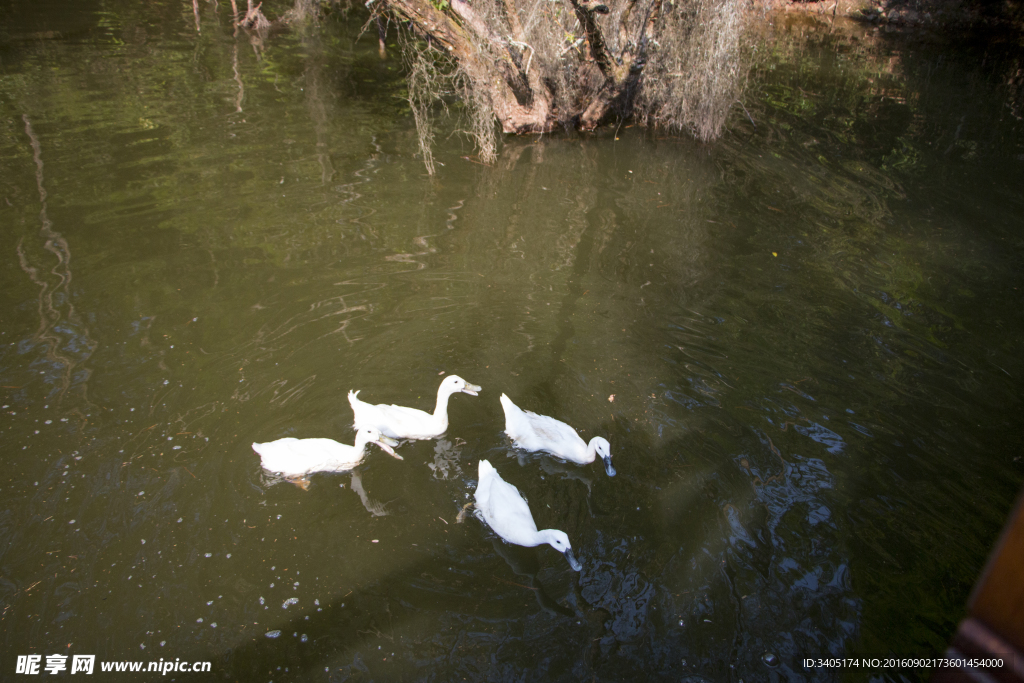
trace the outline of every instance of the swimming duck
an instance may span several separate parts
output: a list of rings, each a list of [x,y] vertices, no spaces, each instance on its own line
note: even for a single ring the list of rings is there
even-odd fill
[[[573,555],[568,537],[564,532],[554,529],[538,530],[527,503],[515,486],[504,481],[488,460],[481,460],[478,467],[478,484],[474,495],[477,511],[492,530],[509,543],[531,547],[547,543],[564,555],[572,568],[576,571],[582,570],[582,565]]]
[[[377,429],[381,434],[396,439],[430,439],[443,435],[449,425],[447,410],[449,397],[454,393],[461,392],[477,397],[481,387],[469,383],[454,374],[442,380],[438,390],[436,406],[433,414],[407,407],[380,404],[374,405],[363,402],[357,398],[359,391],[349,391],[348,398],[354,414],[354,424],[356,428],[369,427]]]
[[[544,451],[561,459],[580,464],[588,464],[594,461],[596,457],[602,458],[606,472],[610,476],[615,476],[616,472],[611,462],[610,444],[604,437],[595,436],[587,445],[571,426],[556,419],[520,409],[503,393],[500,398],[506,419],[505,433],[514,441],[515,445],[528,451]]]
[[[309,483],[307,475],[317,472],[343,472],[353,469],[363,460],[367,444],[374,443],[397,459],[404,459],[395,452],[378,430],[366,427],[358,430],[353,447],[327,438],[315,438],[299,439],[288,437],[265,443],[253,443],[252,448],[261,457],[261,464],[264,469],[281,475],[304,489],[308,488]]]

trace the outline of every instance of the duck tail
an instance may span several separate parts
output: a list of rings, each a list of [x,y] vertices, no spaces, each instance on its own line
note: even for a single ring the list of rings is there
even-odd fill
[[[505,432],[510,438],[515,439],[518,435],[528,430],[523,426],[525,415],[523,410],[517,406],[503,393],[500,398],[505,417]]]
[[[495,468],[490,464],[488,460],[484,459],[479,462],[478,469],[478,477],[481,481],[485,476],[496,472]]]
[[[522,418],[523,411],[517,406],[503,393],[500,398],[506,420],[506,430],[508,432],[514,422]]]
[[[359,390],[354,391],[350,390],[348,393],[348,398],[350,405],[355,406],[355,403],[359,401],[358,396]]]

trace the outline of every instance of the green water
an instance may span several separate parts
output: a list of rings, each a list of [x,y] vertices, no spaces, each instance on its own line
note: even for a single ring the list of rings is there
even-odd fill
[[[210,660],[213,678],[247,681],[438,680],[829,680],[799,663],[807,656],[930,656],[942,652],[1022,482],[1024,127],[1014,48],[993,38],[954,44],[779,18],[760,51],[761,61],[723,139],[711,146],[630,127],[589,136],[506,139],[495,166],[481,166],[460,136],[438,135],[436,178],[424,171],[395,53],[383,62],[359,15],[271,36],[261,45],[231,33],[228,4],[199,3],[200,32],[190,4],[112,2],[12,5],[0,33],[0,433],[0,671],[13,678],[17,654],[94,654],[99,661]],[[483,385],[480,396],[455,395],[445,438],[403,445],[401,462],[373,449],[355,474],[316,474],[308,491],[266,477],[250,444],[290,436],[353,440],[348,389],[371,401],[430,408],[442,374]],[[484,457],[525,494],[539,526],[565,530],[584,569],[576,574],[553,549],[506,546],[472,515],[459,522]],[[519,404],[610,440],[617,475],[514,452],[503,433],[502,392]]]

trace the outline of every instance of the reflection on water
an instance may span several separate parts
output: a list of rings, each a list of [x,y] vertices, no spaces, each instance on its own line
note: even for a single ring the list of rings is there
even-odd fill
[[[907,45],[866,33],[781,25],[747,103],[724,140],[710,147],[624,128],[614,137],[508,140],[495,167],[471,163],[457,137],[435,147],[438,175],[427,179],[401,97],[401,72],[358,27],[335,20],[266,38],[257,53],[213,5],[199,4],[200,32],[191,13],[154,6],[81,11],[81,38],[18,39],[3,62],[0,140],[3,283],[0,376],[5,475],[0,523],[0,620],[6,653],[96,654],[99,660],[210,659],[216,672],[241,680],[568,679],[812,680],[798,660],[815,654],[933,654],[943,648],[1020,482],[1021,269],[1021,128],[1000,78],[1010,60],[996,47]],[[402,446],[403,461],[371,457],[350,475],[318,475],[308,490],[267,483],[249,444],[289,436],[352,437],[348,389],[371,388],[375,402],[430,405],[441,373],[468,376],[485,388],[473,401],[452,401],[446,437]],[[539,526],[565,529],[584,567],[577,575],[555,554],[504,545],[466,512],[482,457],[525,494]],[[515,452],[503,433],[500,393],[611,442],[618,475]],[[9,36],[29,33],[12,18]]]
[[[39,215],[39,238],[43,239],[42,248],[53,256],[56,260],[46,273],[44,261],[28,254],[24,238],[20,239],[16,249],[19,265],[31,282],[39,288],[37,308],[39,326],[31,339],[31,344],[44,346],[43,358],[37,364],[40,374],[50,375],[47,382],[58,385],[46,397],[62,407],[73,388],[82,406],[69,407],[67,411],[79,420],[84,419],[82,408],[90,405],[87,394],[87,381],[91,372],[86,365],[96,346],[80,316],[76,313],[70,288],[72,279],[70,246],[65,238],[54,229],[48,214],[41,145],[28,116],[23,114],[26,135],[30,141],[35,167],[35,177],[41,209]]]

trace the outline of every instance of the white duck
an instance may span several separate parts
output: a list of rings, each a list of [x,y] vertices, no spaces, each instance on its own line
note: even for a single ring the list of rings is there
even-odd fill
[[[386,443],[386,439],[375,428],[360,428],[356,435],[354,447],[325,438],[315,438],[299,439],[288,437],[265,443],[252,443],[252,449],[260,455],[262,467],[268,471],[281,474],[285,478],[305,489],[310,485],[306,476],[315,472],[342,472],[351,470],[363,460],[368,443],[374,443],[397,459],[403,459]]]
[[[454,393],[461,392],[477,397],[481,387],[469,383],[454,374],[442,380],[438,390],[436,406],[433,414],[407,407],[381,404],[374,405],[363,402],[357,398],[359,391],[349,391],[348,398],[354,414],[354,426],[358,429],[369,427],[377,429],[381,434],[396,439],[430,439],[443,435],[447,429],[449,422],[447,412],[449,397]]]
[[[478,482],[474,497],[478,512],[491,529],[506,541],[513,544],[531,547],[547,543],[564,555],[572,568],[579,572],[583,567],[573,555],[568,537],[564,532],[554,529],[538,530],[527,503],[515,486],[504,481],[488,460],[481,460],[478,469]]]
[[[616,472],[611,462],[610,444],[605,438],[596,436],[587,445],[571,426],[556,419],[520,409],[503,393],[500,398],[505,415],[506,423],[505,433],[514,441],[515,445],[528,451],[545,451],[561,459],[580,464],[588,464],[594,461],[596,457],[602,458],[606,472],[610,476],[615,476]]]

